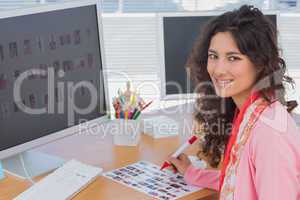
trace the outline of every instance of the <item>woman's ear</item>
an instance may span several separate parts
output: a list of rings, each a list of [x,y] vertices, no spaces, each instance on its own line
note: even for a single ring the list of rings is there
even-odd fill
[[[263,69],[264,71],[265,66],[258,66],[256,69],[257,76],[258,74],[259,76],[261,72],[262,74]]]

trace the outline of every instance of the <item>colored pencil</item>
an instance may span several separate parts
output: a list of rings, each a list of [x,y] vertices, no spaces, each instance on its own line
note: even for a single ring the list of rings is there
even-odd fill
[[[134,120],[136,120],[139,116],[141,113],[141,111],[137,111],[133,117]]]
[[[142,107],[141,111],[148,107],[153,101],[154,100],[151,101],[143,107]]]

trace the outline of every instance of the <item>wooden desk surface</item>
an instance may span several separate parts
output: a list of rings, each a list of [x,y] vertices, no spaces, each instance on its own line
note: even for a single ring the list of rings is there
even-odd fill
[[[73,158],[92,165],[102,167],[106,171],[125,166],[141,160],[146,160],[160,165],[167,156],[174,151],[187,136],[179,136],[161,139],[155,139],[143,134],[140,144],[135,147],[130,147],[114,146],[112,140],[112,136],[107,136],[103,137],[99,135],[85,135],[81,134],[65,138],[39,148],[37,150],[59,156],[67,160]],[[103,177],[99,177],[85,189],[78,194],[73,200],[120,200],[150,200],[151,198],[144,194],[135,190],[112,181]],[[0,200],[8,200],[14,198],[20,193],[27,189],[31,184],[27,181],[21,180],[15,177],[7,175],[7,176],[4,180],[0,181]],[[216,192],[206,189],[204,189],[183,198],[182,199],[190,200],[195,199],[204,199],[202,200],[216,199]],[[198,145],[195,145],[186,152],[190,154],[195,154]]]

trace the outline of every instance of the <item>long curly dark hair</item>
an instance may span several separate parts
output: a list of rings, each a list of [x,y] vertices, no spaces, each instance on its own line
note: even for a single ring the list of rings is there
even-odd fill
[[[196,101],[197,108],[195,112],[195,118],[197,122],[203,125],[204,138],[202,143],[200,152],[208,158],[209,164],[213,167],[217,167],[221,161],[230,136],[232,123],[236,106],[231,97],[227,98],[222,98],[217,96],[211,80],[207,70],[208,50],[212,37],[220,32],[229,32],[234,39],[241,53],[247,56],[258,70],[257,84],[255,86],[256,90],[259,91],[263,98],[270,102],[272,96],[279,100],[285,106],[287,103],[284,98],[285,93],[284,82],[294,84],[293,80],[289,77],[284,75],[286,68],[285,62],[280,56],[277,41],[277,33],[275,25],[258,9],[248,5],[242,5],[239,9],[227,12],[209,21],[200,33],[195,43],[186,65],[192,79],[196,85],[196,92],[202,95]],[[213,98],[206,98],[209,96],[213,96]]]

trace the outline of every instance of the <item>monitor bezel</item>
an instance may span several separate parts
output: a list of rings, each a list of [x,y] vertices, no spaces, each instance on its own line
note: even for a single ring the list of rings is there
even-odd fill
[[[105,97],[106,115],[92,120],[57,131],[50,134],[19,145],[14,146],[4,150],[0,151],[0,160],[6,158],[10,157],[15,155],[26,151],[46,144],[63,138],[69,136],[76,134],[82,133],[95,126],[107,122],[109,119],[110,110],[108,93],[107,76],[105,72],[106,68],[106,65],[104,49],[103,30],[101,9],[101,5],[99,1],[95,0],[88,0],[83,2],[81,1],[73,1],[34,5],[35,6],[21,8],[13,10],[4,11],[0,12],[0,19],[27,15],[47,12],[80,7],[94,5],[92,6],[96,6],[96,10],[98,26],[98,32],[100,47],[100,52],[102,67],[102,73],[99,74],[100,80],[103,79]]]
[[[160,99],[163,100],[174,100],[191,99],[195,99],[200,96],[199,95],[199,94],[194,93],[172,94],[167,94],[165,84],[166,86],[166,76],[165,61],[164,34],[164,30],[163,23],[164,17],[191,17],[196,16],[194,17],[201,16],[217,16],[223,14],[223,13],[229,11],[227,10],[219,10],[217,11],[199,11],[195,12],[169,13],[158,13],[157,16],[157,22],[158,26],[157,29],[158,47],[159,59],[160,79],[161,80],[160,84],[161,90]],[[276,15],[277,30],[278,30],[279,24],[279,16],[280,12],[277,10],[262,10],[263,14],[266,15]]]

